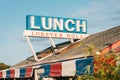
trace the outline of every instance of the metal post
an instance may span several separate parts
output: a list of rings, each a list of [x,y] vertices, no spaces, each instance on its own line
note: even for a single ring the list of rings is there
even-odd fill
[[[75,43],[74,42],[73,38],[70,38],[71,43]]]
[[[31,49],[33,55],[36,61],[38,61],[38,59],[34,50],[30,41],[29,37],[27,36],[25,36],[28,43]]]
[[[56,46],[52,38],[50,36],[50,41],[51,45],[55,48]]]
[[[54,49],[55,47],[55,54],[58,50],[57,48],[56,50],[56,46],[52,38],[53,37],[48,38],[50,39],[50,42],[53,47]]]

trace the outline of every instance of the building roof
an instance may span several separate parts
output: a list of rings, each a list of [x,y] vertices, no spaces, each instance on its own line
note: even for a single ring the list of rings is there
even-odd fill
[[[55,61],[57,61],[69,59],[83,57],[91,55],[87,53],[91,53],[87,51],[91,49],[89,48],[93,48],[97,51],[99,51],[119,40],[120,40],[120,26],[116,26],[118,27],[115,27],[111,29],[101,32],[94,34],[93,34],[82,40],[79,40],[72,44],[69,42],[65,42],[57,45],[57,47],[59,51],[58,53],[54,54],[54,50],[53,52],[52,47],[50,47],[42,51],[36,53],[38,58],[40,59],[47,56],[49,57],[45,58],[37,62],[35,60],[33,56],[30,57],[15,65],[12,67],[16,67],[28,65],[40,64],[47,63]],[[51,56],[48,56],[49,54]]]

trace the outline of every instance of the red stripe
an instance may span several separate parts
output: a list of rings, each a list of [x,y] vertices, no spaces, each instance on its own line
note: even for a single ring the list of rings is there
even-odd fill
[[[62,68],[62,67],[61,63],[54,63],[56,64],[51,64],[50,67],[50,76],[54,77],[61,76]]]
[[[0,78],[3,78],[3,72],[1,70],[0,74]]]
[[[32,76],[32,67],[28,67],[27,69],[26,67],[26,72],[25,77],[27,78]]]
[[[13,70],[12,68],[10,71],[10,78],[14,78],[15,72],[14,68]]]

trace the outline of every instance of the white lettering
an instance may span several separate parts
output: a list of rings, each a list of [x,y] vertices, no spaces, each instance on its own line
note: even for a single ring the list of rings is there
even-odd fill
[[[63,18],[62,20],[61,18],[59,23],[57,18],[54,18],[53,21],[54,22],[53,25],[53,29],[56,30],[57,30],[57,26],[62,32],[63,28]]]
[[[80,20],[77,20],[76,23],[76,31],[79,32],[80,32],[80,27],[82,27],[82,31],[85,32],[86,32],[86,21],[82,21],[82,24],[80,24]]]
[[[73,31],[75,28],[72,27],[71,30],[68,25],[69,23],[74,24],[74,21],[72,20],[67,20],[65,23],[65,27],[67,30],[68,31]]]
[[[50,30],[52,27],[52,18],[48,18],[48,26],[46,26],[46,21],[45,17],[42,17],[42,25],[45,30]]]
[[[76,32],[82,33],[87,31],[86,28],[87,24],[86,26],[86,21],[84,20],[80,20],[65,18],[66,19],[62,18],[48,17],[43,17],[39,16],[41,17],[33,16],[29,16],[31,17],[27,18],[31,20],[27,22],[30,22],[27,27],[27,29],[34,30],[36,29],[45,31],[45,30],[49,31],[62,32],[66,32],[64,31],[69,32],[78,33]]]
[[[34,16],[29,17],[31,18],[30,21],[31,19],[30,24],[31,22],[31,28],[36,29],[40,29],[40,26],[35,26],[34,21]]]

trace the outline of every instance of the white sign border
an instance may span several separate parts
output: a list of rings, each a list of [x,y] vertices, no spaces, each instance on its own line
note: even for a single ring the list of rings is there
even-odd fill
[[[24,36],[33,37],[46,37],[50,38],[48,37],[58,38],[62,38],[71,39],[69,38],[76,39],[81,39],[85,38],[89,36],[89,34],[83,34],[69,33],[57,32],[43,31],[29,30],[24,30],[23,34]]]

